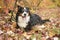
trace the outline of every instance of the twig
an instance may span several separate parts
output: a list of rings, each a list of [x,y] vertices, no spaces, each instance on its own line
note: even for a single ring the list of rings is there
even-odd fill
[[[17,0],[15,2],[15,3],[13,11],[11,11],[11,17],[10,21],[12,22],[12,20],[14,16],[13,17],[13,12],[14,12],[17,5]]]

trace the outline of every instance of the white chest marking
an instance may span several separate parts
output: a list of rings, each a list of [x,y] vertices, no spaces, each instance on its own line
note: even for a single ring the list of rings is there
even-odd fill
[[[24,18],[23,19],[20,15],[18,18],[18,25],[21,27],[25,28],[28,24],[28,23],[30,20],[30,16],[28,16]]]

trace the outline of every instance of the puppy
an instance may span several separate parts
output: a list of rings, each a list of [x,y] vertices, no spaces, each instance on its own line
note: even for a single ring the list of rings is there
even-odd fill
[[[39,16],[35,14],[31,14],[28,7],[24,7],[18,6],[18,10],[16,16],[16,24],[17,24],[16,28],[22,28],[26,31],[30,31],[33,26],[39,24],[41,25],[44,24],[44,23],[49,21],[49,19],[45,20],[42,20],[40,16],[39,18]]]

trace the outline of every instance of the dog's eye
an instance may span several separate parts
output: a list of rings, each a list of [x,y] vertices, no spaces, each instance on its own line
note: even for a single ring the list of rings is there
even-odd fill
[[[18,10],[18,13],[23,13],[23,11],[22,10]]]

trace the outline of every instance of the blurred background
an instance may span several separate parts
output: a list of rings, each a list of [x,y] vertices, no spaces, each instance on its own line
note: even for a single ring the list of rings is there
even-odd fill
[[[60,40],[60,0],[0,0],[0,40]],[[16,27],[15,16],[16,18],[16,13],[18,9],[17,10],[17,5],[19,5],[23,7],[29,7],[31,13],[33,14],[37,14],[38,15],[43,19],[48,19],[52,22],[48,22],[44,24],[40,27],[39,25],[39,28],[37,24],[31,31],[27,33],[28,32],[23,32],[19,29],[14,28]],[[43,28],[42,29],[42,27],[43,27]]]

